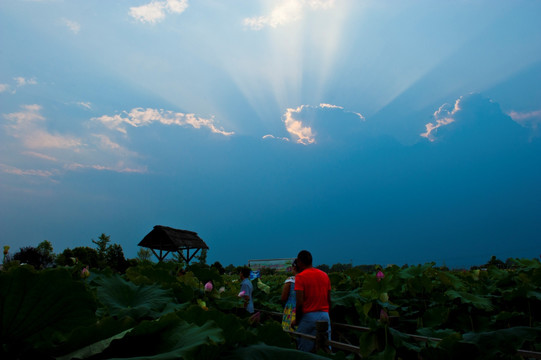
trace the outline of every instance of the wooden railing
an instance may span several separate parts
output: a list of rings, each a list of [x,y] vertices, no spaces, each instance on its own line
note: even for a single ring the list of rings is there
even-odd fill
[[[316,350],[320,349],[326,351],[330,347],[356,354],[360,358],[362,358],[360,348],[356,346],[335,341],[329,340],[327,335],[328,323],[325,321],[318,321],[316,324],[316,336],[306,334],[293,331],[284,330],[287,333],[297,337],[302,337],[314,341]],[[363,331],[370,331],[372,328],[346,324],[336,323],[330,323],[333,328],[339,327],[352,330]],[[541,359],[541,353],[525,350],[517,350],[517,355],[529,359]],[[441,338],[429,337],[411,334],[403,334],[414,340],[424,342],[432,341],[434,342],[438,342],[442,340]],[[282,313],[258,309],[257,311],[268,314],[275,317],[282,317]]]

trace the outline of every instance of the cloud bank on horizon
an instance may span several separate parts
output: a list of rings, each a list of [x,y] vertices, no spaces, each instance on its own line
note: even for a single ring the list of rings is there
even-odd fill
[[[136,252],[134,240],[155,224],[197,230],[216,252],[212,259],[239,264],[251,257],[288,257],[304,246],[329,262],[418,262],[440,260],[467,263],[492,255],[522,256],[537,250],[540,227],[534,216],[541,210],[540,128],[541,31],[533,14],[540,13],[541,4],[529,2],[480,2],[460,8],[442,1],[417,3],[325,0],[244,1],[225,5],[216,1],[144,0],[110,4],[106,8],[90,0],[85,11],[54,1],[0,3],[0,39],[5,48],[0,57],[0,198],[3,204],[1,227],[23,247],[25,239],[58,241],[56,248],[76,246],[100,232],[112,233],[132,257]],[[337,237],[349,254],[328,247],[328,238]],[[20,233],[22,223],[33,223]],[[232,243],[237,249],[233,254],[227,245]]]

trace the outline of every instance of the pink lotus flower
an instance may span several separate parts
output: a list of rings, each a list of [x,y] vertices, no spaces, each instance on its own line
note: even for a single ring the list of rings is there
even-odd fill
[[[89,277],[90,276],[90,272],[89,271],[88,266],[84,268],[81,271],[81,278],[85,279]]]
[[[385,274],[380,270],[379,270],[376,275],[377,281],[380,282],[385,276]]]
[[[238,297],[242,297],[245,296],[245,291],[241,291],[238,295]]]
[[[207,293],[208,292],[212,291],[213,287],[212,282],[210,281],[208,282],[204,285],[204,288]]]

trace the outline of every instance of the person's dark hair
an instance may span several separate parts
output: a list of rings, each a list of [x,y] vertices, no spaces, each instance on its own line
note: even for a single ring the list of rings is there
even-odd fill
[[[241,270],[241,272],[244,278],[248,278],[249,279],[250,277],[251,269],[247,267],[243,267]]]
[[[312,256],[310,252],[306,250],[303,250],[298,253],[297,260],[299,261],[306,266],[312,266]]]

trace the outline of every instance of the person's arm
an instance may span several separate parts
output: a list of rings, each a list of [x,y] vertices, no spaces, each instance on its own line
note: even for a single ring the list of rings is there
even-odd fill
[[[294,323],[291,324],[294,325],[298,325],[303,315],[304,295],[304,291],[302,290],[296,290],[296,302],[295,319]]]
[[[249,301],[250,297],[251,296],[247,295],[242,296],[242,297],[244,301],[244,308],[247,308]],[[249,287],[246,284],[242,283],[241,286],[241,292],[244,291],[246,295],[249,291]]]
[[[281,298],[281,302],[284,303],[288,300],[291,284],[291,282],[288,282],[284,284],[282,291]]]
[[[328,290],[328,295],[327,297],[329,309],[329,313],[330,313],[331,305],[331,290]]]

